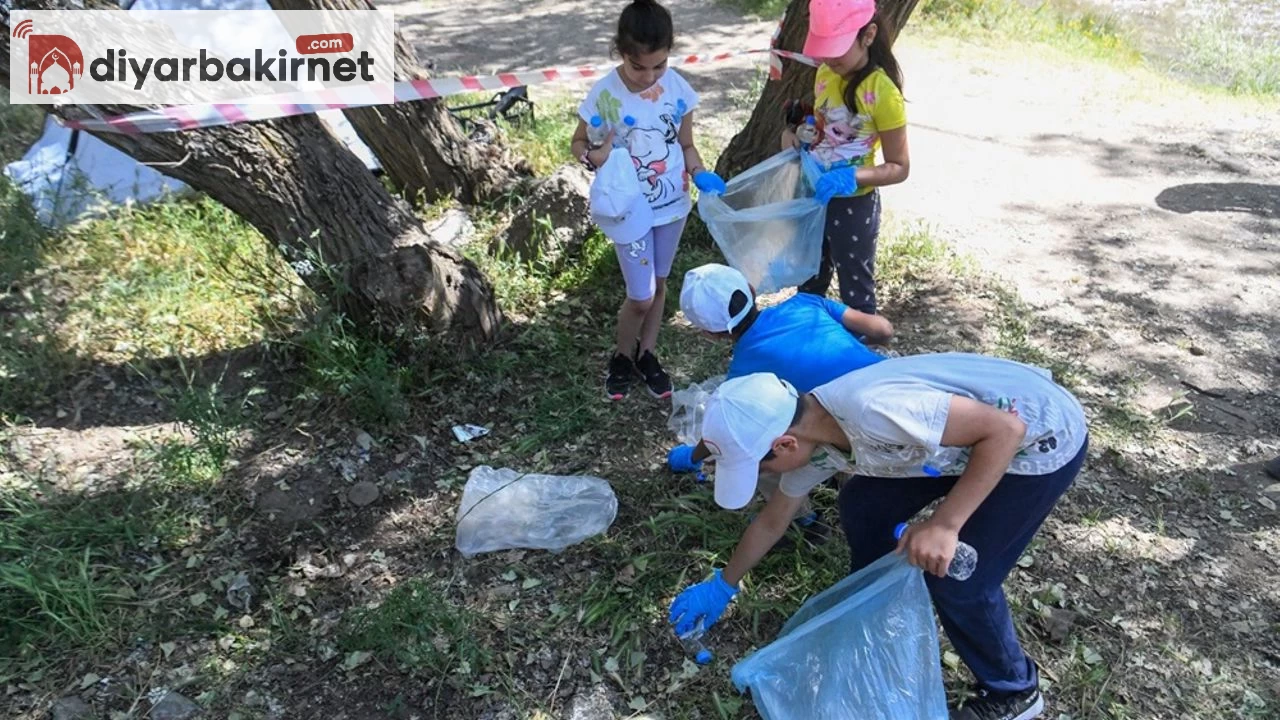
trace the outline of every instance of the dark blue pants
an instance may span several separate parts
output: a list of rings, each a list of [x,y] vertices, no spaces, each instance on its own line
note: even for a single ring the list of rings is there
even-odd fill
[[[1065,467],[1045,476],[1005,475],[960,531],[959,538],[977,549],[978,561],[974,575],[964,581],[925,575],[930,594],[944,629],[959,656],[971,670],[981,686],[994,693],[1022,692],[1038,684],[1036,666],[1019,645],[1002,583],[1056,503],[1078,475],[1087,453],[1087,443]],[[851,572],[863,568],[896,547],[892,529],[937,499],[948,494],[958,477],[892,478],[856,476],[846,482],[839,495],[840,519],[851,550]]]
[[[876,249],[881,219],[880,192],[876,190],[861,196],[833,198],[828,204],[823,244],[823,256],[818,274],[799,286],[798,291],[824,296],[829,289],[833,274],[838,275],[841,300],[846,306],[870,314],[877,313],[876,288],[874,274]]]

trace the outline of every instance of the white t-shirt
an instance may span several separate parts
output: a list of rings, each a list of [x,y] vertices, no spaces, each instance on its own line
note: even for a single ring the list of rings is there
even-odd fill
[[[699,102],[698,95],[674,69],[667,69],[653,86],[638,93],[628,91],[616,68],[594,85],[579,107],[579,116],[589,124],[593,116],[599,115],[607,126],[621,133],[624,118],[629,115],[636,119],[635,129],[628,136],[628,148],[646,196],[654,212],[655,227],[682,219],[690,213],[689,181],[685,174],[684,154],[678,136],[682,120],[681,103],[685,114],[692,111]]]
[[[779,490],[785,495],[797,498],[807,496],[812,489],[837,473],[855,474],[856,469],[852,460],[836,447],[823,444],[816,448],[807,465],[793,471],[783,473],[779,485]]]
[[[1087,422],[1082,407],[1073,395],[1055,383],[1047,370],[1004,359],[961,353],[944,353],[893,358],[856,370],[813,390],[815,397],[840,425],[850,443],[857,474],[882,477],[920,477],[932,474],[924,469],[927,465],[941,475],[959,475],[966,467],[971,448],[942,446],[941,440],[948,416],[952,394],[968,397],[1017,415],[1028,426],[1023,442],[1006,472],[1012,475],[1047,475],[1066,465],[1080,451],[1087,437]]]

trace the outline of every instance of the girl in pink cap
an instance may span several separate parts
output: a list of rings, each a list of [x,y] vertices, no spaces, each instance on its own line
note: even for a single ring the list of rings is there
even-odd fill
[[[611,400],[622,400],[635,380],[640,379],[653,397],[666,398],[672,394],[672,383],[656,357],[655,348],[665,304],[665,286],[690,208],[689,180],[703,192],[724,192],[724,181],[705,168],[693,140],[693,113],[699,97],[679,73],[668,68],[668,56],[673,44],[673,20],[668,10],[654,0],[632,0],[619,17],[613,48],[623,62],[594,85],[579,107],[580,121],[572,139],[571,152],[592,172],[603,166],[615,147],[627,150],[639,187],[652,210],[652,223],[638,233],[624,232],[607,222],[596,222],[613,242],[626,287],[626,298],[620,310],[614,351],[607,368],[606,395]]]
[[[798,289],[825,296],[835,268],[844,305],[866,313],[876,314],[874,268],[881,209],[878,187],[904,182],[910,170],[901,71],[890,46],[893,32],[876,9],[874,0],[810,0],[809,31],[803,54],[821,61],[815,77],[815,119],[821,137],[810,151],[824,172],[817,184],[818,200],[829,203],[824,238],[824,257],[819,273]],[[793,127],[783,132],[783,149],[800,145]],[[876,150],[882,151],[883,163],[876,164]]]

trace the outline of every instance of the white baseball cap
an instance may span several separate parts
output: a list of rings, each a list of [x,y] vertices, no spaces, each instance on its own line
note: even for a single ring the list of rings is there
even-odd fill
[[[746,277],[736,269],[721,264],[706,264],[685,273],[680,299],[680,307],[687,319],[695,326],[707,332],[720,333],[732,331],[749,313],[753,305],[753,295]],[[729,302],[737,290],[743,292],[748,301],[738,313],[730,315]]]
[[[785,434],[794,418],[799,397],[795,387],[771,373],[758,373],[727,380],[719,386],[705,408],[701,439],[716,460],[714,494],[717,504],[727,509],[737,509],[746,505],[754,495],[757,485],[760,462],[770,451],[775,440]]]
[[[653,226],[653,212],[641,188],[630,153],[624,148],[614,148],[603,166],[599,168],[591,185],[589,196],[591,219],[615,244],[629,244],[641,239]]]

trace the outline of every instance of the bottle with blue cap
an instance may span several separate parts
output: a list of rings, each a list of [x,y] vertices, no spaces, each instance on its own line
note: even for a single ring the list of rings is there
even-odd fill
[[[804,123],[798,126],[795,131],[796,137],[800,141],[802,150],[809,151],[818,138],[818,131],[816,127],[816,118],[812,114],[805,117]]]
[[[587,126],[587,134],[588,142],[591,148],[596,148],[603,145],[610,129],[604,122],[602,117],[598,115],[593,115]]]
[[[681,645],[686,653],[699,665],[707,665],[713,658],[713,653],[702,643],[702,637],[704,633],[703,623],[700,619],[693,629],[686,634],[678,636]]]
[[[688,107],[686,101],[683,99],[678,99],[674,109],[674,120],[676,125],[679,125],[682,118],[688,111]]]
[[[948,576],[959,581],[967,580],[975,570],[979,555],[974,547],[962,541],[957,541],[956,549],[948,569]],[[894,532],[895,540],[900,540],[908,527],[908,523],[904,522],[896,526]]]
[[[629,148],[629,144],[628,140],[631,133],[636,127],[636,119],[632,116],[628,115],[623,118],[621,127],[615,128],[613,143],[613,147]]]

